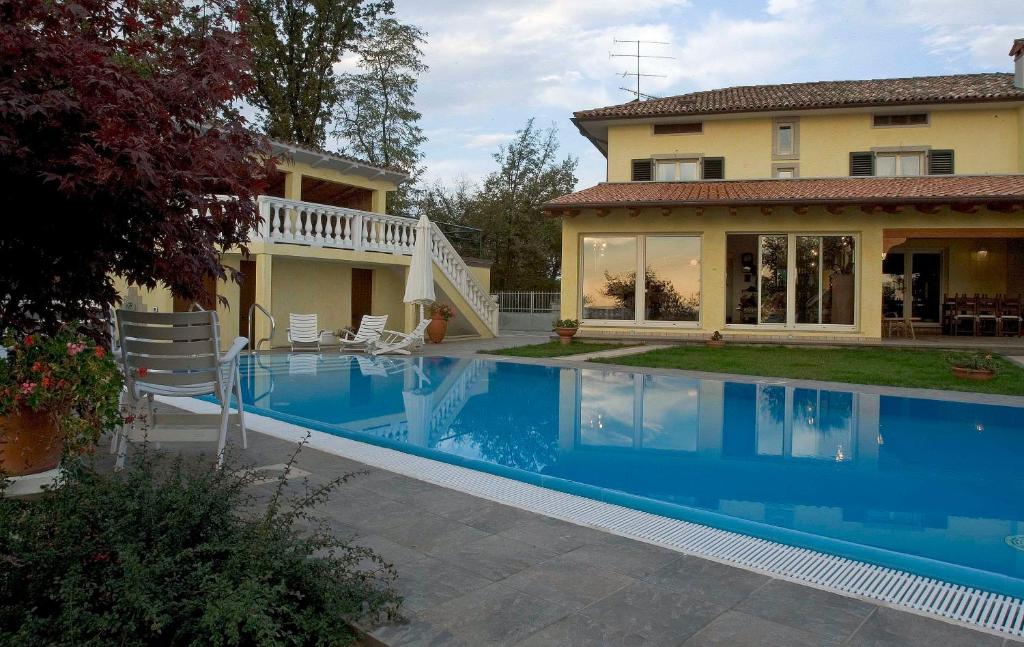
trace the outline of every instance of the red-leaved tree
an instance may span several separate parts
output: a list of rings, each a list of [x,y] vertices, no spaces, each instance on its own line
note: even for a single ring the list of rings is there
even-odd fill
[[[254,198],[263,188],[273,163],[267,140],[247,127],[236,108],[251,86],[247,46],[237,26],[241,17],[233,0],[0,0],[0,205],[0,331],[52,330],[68,320],[94,320],[117,299],[112,277],[117,274],[142,287],[165,285],[182,298],[201,299],[206,276],[226,277],[220,252],[244,244],[259,218]]]

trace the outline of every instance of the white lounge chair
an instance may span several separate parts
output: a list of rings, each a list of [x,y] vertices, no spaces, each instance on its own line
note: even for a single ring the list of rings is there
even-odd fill
[[[358,330],[354,334],[350,333],[338,338],[341,345],[342,353],[346,350],[369,350],[372,346],[380,337],[385,327],[387,320],[387,315],[380,316],[364,315],[361,320]]]
[[[414,329],[408,334],[396,331],[384,330],[378,340],[374,342],[370,350],[373,355],[394,353],[407,355],[420,348],[425,343],[424,334],[430,320],[425,319],[420,321]]]
[[[151,313],[119,310],[116,316],[122,366],[126,384],[125,402],[128,406],[131,421],[116,432],[114,444],[117,448],[117,468],[123,467],[129,440],[141,439],[175,441],[196,439],[190,435],[200,431],[196,424],[209,416],[180,416],[187,420],[180,424],[170,424],[162,429],[154,413],[153,396],[184,397],[214,395],[220,404],[217,466],[222,464],[230,416],[230,401],[233,394],[237,401],[237,419],[241,432],[243,448],[247,447],[239,369],[239,355],[249,341],[244,337],[236,337],[228,351],[222,354],[220,350],[218,318],[215,311],[199,311],[172,313]],[[145,400],[149,416],[144,418],[138,409]]]
[[[320,338],[323,331],[318,327],[318,314],[301,314],[289,313],[289,327],[287,331],[287,338],[293,352],[302,348],[320,351]]]

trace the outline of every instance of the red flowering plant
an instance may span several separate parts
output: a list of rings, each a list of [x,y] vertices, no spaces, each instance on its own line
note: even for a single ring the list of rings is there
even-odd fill
[[[433,319],[442,319],[445,321],[449,321],[455,317],[455,311],[449,304],[436,302],[428,306],[428,316]]]
[[[73,327],[63,327],[54,335],[28,335],[17,340],[5,339],[6,357],[0,359],[0,416],[17,415],[26,411],[49,414],[68,453],[81,453],[94,445],[102,433],[110,430],[121,421],[119,402],[122,380],[118,367],[104,347],[96,345]]]

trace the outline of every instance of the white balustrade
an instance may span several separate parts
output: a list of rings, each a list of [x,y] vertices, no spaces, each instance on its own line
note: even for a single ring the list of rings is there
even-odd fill
[[[264,221],[254,238],[265,242],[294,244],[408,255],[412,254],[415,244],[416,220],[408,218],[267,196],[259,196],[259,208]],[[498,307],[486,288],[478,280],[455,249],[437,226],[432,224],[431,252],[435,263],[491,331],[497,333]]]

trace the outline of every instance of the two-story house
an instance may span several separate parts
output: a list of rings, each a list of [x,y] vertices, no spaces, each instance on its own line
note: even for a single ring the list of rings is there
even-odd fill
[[[387,194],[409,178],[404,172],[377,167],[341,155],[272,141],[272,152],[280,161],[267,195],[258,197],[263,224],[252,235],[247,258],[237,249],[223,251],[224,264],[242,271],[241,285],[227,280],[208,285],[209,298],[199,306],[218,309],[222,338],[228,342],[237,335],[249,335],[249,314],[253,314],[253,343],[266,338],[271,346],[287,346],[286,331],[289,313],[317,313],[321,328],[330,331],[357,325],[364,314],[388,315],[388,328],[410,331],[418,320],[418,310],[402,301],[415,238],[415,219],[386,215]],[[434,224],[431,245],[438,299],[453,306],[458,314],[449,332],[490,337],[497,333],[497,307],[489,293],[489,265],[463,260],[441,230]],[[167,289],[144,290],[119,282],[119,291],[127,308],[163,312],[187,310],[196,305],[175,299]],[[271,331],[271,315],[277,326]]]
[[[580,319],[585,334],[702,337],[716,329],[739,336],[879,338],[887,320],[911,321],[918,332],[943,329],[958,296],[967,308],[989,307],[993,301],[1012,308],[1024,284],[1024,38],[1011,47],[1016,72],[854,81],[819,82],[726,88],[575,112],[573,123],[607,157],[607,182],[552,200],[545,209],[563,221],[562,317]],[[999,331],[1013,335],[1020,329],[1005,325]]]

